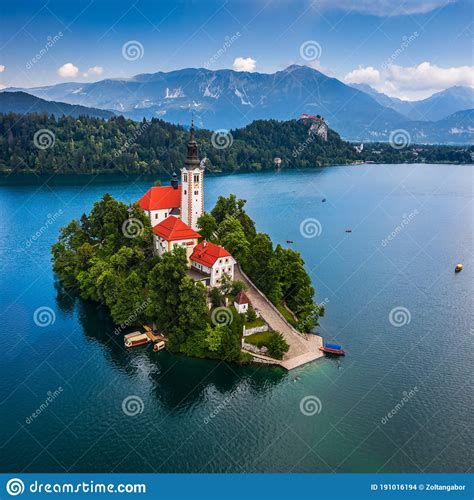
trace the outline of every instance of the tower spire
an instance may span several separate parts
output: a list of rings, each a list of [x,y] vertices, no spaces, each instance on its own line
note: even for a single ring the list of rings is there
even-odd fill
[[[185,162],[186,166],[195,168],[195,167],[200,165],[200,160],[199,162],[197,143],[195,139],[194,116],[192,118],[190,132],[190,137],[187,148],[187,156]]]

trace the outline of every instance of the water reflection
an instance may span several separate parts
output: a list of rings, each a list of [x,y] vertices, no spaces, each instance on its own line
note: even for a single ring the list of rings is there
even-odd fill
[[[154,395],[157,402],[166,407],[168,411],[178,414],[207,401],[210,393],[218,392],[225,397],[233,393],[244,385],[247,393],[260,394],[267,392],[286,378],[287,374],[282,368],[257,365],[241,366],[234,364],[213,360],[191,358],[165,351],[157,353],[153,352],[151,344],[130,349],[125,348],[123,338],[127,331],[116,334],[116,327],[107,309],[90,301],[84,301],[76,293],[64,289],[60,284],[55,283],[57,308],[69,314],[75,310],[86,339],[100,344],[107,360],[133,380],[148,385],[148,391]]]

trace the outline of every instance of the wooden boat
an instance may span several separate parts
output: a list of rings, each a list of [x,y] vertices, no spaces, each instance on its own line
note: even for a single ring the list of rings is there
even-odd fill
[[[164,341],[160,341],[156,343],[155,343],[153,347],[153,351],[156,352],[158,352],[164,349],[165,347],[165,343]]]
[[[346,229],[345,231],[346,233],[350,233],[353,231],[350,229]]]
[[[319,348],[322,351],[326,353],[342,356],[345,355],[345,352],[340,345],[336,344],[325,344],[324,346]]]
[[[293,242],[293,240],[286,240],[287,245],[288,244],[292,244]]]
[[[126,347],[134,347],[145,344],[151,342],[151,341],[147,334],[145,333],[137,332],[133,332],[124,336],[124,343]]]
[[[457,273],[463,270],[463,264],[459,263],[460,264],[457,264],[455,268],[455,272]]]

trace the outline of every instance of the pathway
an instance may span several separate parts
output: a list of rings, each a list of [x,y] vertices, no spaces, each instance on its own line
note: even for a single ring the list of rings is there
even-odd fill
[[[283,360],[276,362],[288,370],[290,370],[324,356],[324,354],[318,348],[323,346],[323,341],[322,337],[312,334],[302,334],[289,324],[276,308],[261,292],[241,269],[237,264],[234,269],[234,279],[245,282],[247,288],[245,292],[253,306],[268,324],[272,330],[281,332],[289,345],[289,350],[284,356]]]

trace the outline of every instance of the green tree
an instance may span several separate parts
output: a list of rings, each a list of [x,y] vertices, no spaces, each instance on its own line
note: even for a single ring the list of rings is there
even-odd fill
[[[219,234],[219,243],[235,257],[239,262],[245,262],[249,253],[250,245],[246,238],[240,222],[237,218],[231,216],[227,217],[220,223],[218,232]]]
[[[276,258],[271,240],[267,234],[262,233],[258,233],[255,237],[252,243],[252,257],[247,260],[245,268],[253,282],[269,297],[272,302],[277,303],[281,301],[282,295],[279,277],[278,259]]]
[[[283,336],[280,332],[274,332],[270,339],[267,343],[268,352],[271,357],[278,359],[282,359],[284,354],[289,350],[289,346]]]
[[[205,213],[200,216],[197,222],[198,228],[199,233],[201,234],[202,238],[209,241],[213,241],[215,238],[215,233],[218,227],[217,222],[213,215],[209,213]]]

